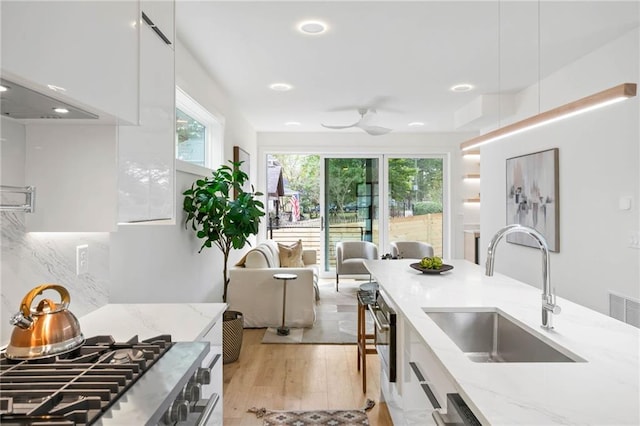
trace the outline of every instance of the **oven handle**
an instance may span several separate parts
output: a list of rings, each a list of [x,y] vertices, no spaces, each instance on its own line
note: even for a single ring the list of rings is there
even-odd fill
[[[376,328],[377,329],[384,332],[385,331],[389,330],[390,326],[391,325],[387,322],[383,324],[378,318],[378,316],[376,313],[381,311],[377,306],[372,304],[368,304],[367,306],[370,314],[374,321]]]
[[[219,400],[219,396],[216,392],[210,397],[206,406],[205,406],[196,423],[197,426],[202,426],[206,425],[213,412],[216,405]]]
[[[446,424],[447,424],[442,416],[442,415],[438,410],[434,410],[432,413],[432,417],[435,422],[437,426],[446,426]]]

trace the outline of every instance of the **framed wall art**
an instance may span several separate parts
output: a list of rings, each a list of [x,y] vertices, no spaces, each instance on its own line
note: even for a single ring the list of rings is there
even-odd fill
[[[550,251],[559,252],[559,170],[558,166],[559,150],[556,148],[548,150],[506,159],[506,204],[507,224],[519,224],[533,228],[542,234],[547,241]],[[523,234],[518,233],[507,235],[507,242],[533,247],[537,247],[536,242],[530,237]]]
[[[243,187],[243,192],[252,192],[250,180],[251,176],[250,175],[250,154],[245,151],[241,148],[237,146],[233,146],[233,161],[238,162],[243,161],[239,169],[243,171],[249,176],[249,179],[245,183]],[[234,197],[237,198],[237,194],[234,190]]]

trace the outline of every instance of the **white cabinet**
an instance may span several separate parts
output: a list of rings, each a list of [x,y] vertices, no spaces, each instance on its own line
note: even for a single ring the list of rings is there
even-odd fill
[[[3,77],[55,97],[61,98],[96,113],[102,118],[112,116],[135,124],[138,120],[138,32],[136,21],[139,6],[137,1],[118,1],[89,2],[79,1],[4,1],[0,3],[1,13],[1,64]],[[48,85],[64,88],[64,92],[53,93]]]
[[[427,417],[431,420],[431,412],[435,409],[441,409],[446,410],[447,402],[447,394],[456,392],[455,387],[445,371],[421,337],[409,323],[405,321],[404,326],[404,340],[403,385],[403,407],[406,418],[416,420]],[[408,421],[408,424],[421,424],[413,423]]]
[[[118,179],[119,205],[118,222],[124,223],[168,219],[172,219],[175,213],[174,202],[174,178],[175,174],[174,157],[175,125],[175,77],[174,50],[147,24],[141,20],[140,33],[140,82],[139,86],[140,110],[140,121],[138,126],[119,126],[118,152],[119,164]]]
[[[456,388],[445,369],[441,365],[422,338],[402,315],[398,314],[397,321],[398,326],[397,341],[397,378],[396,383],[390,383],[381,370],[380,383],[383,396],[388,405],[394,424],[405,425],[435,425],[432,414],[436,410],[446,411],[447,407],[447,394],[456,392]]]
[[[107,232],[115,230],[117,209],[116,140],[116,125],[68,125],[52,124],[40,125],[32,124],[26,126],[26,149],[25,182],[36,187],[35,202],[35,211],[25,215],[26,231],[31,232],[43,231],[62,232]]]
[[[159,0],[141,0],[141,10],[156,29],[158,31],[163,35],[172,46],[173,46],[175,37],[174,38],[175,28],[174,22],[175,10],[175,5],[174,1]]]

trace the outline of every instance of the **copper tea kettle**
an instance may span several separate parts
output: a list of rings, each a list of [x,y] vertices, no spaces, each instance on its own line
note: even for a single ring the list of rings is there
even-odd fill
[[[70,294],[63,286],[55,284],[43,284],[31,290],[23,299],[20,306],[20,310],[11,320],[11,324],[16,326],[13,331],[10,342],[6,349],[6,357],[12,359],[34,359],[43,358],[68,352],[73,350],[84,343],[84,337],[81,332],[79,323],[76,317],[67,309],[70,302]],[[61,297],[61,302],[57,303],[45,298],[40,301],[35,310],[30,309],[33,299],[48,289],[57,291]]]

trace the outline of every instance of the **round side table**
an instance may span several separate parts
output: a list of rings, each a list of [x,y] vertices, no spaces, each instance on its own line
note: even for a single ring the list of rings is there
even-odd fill
[[[288,327],[285,326],[286,299],[286,289],[288,280],[293,280],[297,279],[297,274],[279,273],[281,274],[274,274],[272,278],[279,280],[283,280],[283,297],[282,320],[282,326],[277,328],[277,334],[283,336],[289,335],[290,331]]]

